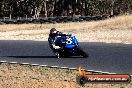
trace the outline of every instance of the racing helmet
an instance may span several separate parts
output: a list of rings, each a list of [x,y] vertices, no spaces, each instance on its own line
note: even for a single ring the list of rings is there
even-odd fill
[[[50,35],[51,34],[57,33],[57,30],[54,28],[53,27],[50,31]]]

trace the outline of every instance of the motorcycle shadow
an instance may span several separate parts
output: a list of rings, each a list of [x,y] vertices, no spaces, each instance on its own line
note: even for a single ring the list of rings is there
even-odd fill
[[[18,58],[57,58],[57,56],[7,56],[5,57]],[[62,58],[84,58],[86,57],[78,56],[70,56],[66,57],[59,57]]]
[[[56,56],[6,56],[6,57],[19,58],[56,58]]]

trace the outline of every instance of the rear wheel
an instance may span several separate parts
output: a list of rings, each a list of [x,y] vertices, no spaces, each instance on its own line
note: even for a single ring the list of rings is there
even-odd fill
[[[88,56],[84,51],[80,49],[79,52],[79,53],[82,57],[87,58]]]
[[[88,56],[85,52],[81,55],[85,58],[89,57]]]

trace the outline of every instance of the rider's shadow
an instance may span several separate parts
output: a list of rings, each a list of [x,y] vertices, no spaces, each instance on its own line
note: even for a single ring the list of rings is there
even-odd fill
[[[46,41],[39,41],[23,40],[0,40],[0,57],[12,57],[10,56],[15,57],[30,58],[30,57],[33,58],[50,58],[54,57],[54,54],[50,48],[48,42]]]
[[[58,58],[55,56],[4,56],[6,57],[19,58]]]
[[[0,57],[6,57],[21,58],[57,58],[57,57],[50,48],[49,43],[46,41],[39,41],[23,40],[0,40]],[[64,57],[67,58],[80,58],[80,56],[75,56],[77,57]]]
[[[19,58],[56,58],[58,57],[54,55],[52,56],[4,56],[6,57]],[[68,57],[62,57],[59,59],[64,58],[84,58],[80,56],[70,56]]]

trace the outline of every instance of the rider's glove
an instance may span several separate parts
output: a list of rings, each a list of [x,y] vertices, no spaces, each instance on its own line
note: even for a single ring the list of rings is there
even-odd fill
[[[53,43],[52,45],[54,49],[60,49],[62,47],[58,46],[55,46]]]
[[[64,35],[71,35],[69,33],[63,32],[65,33],[61,33]]]

